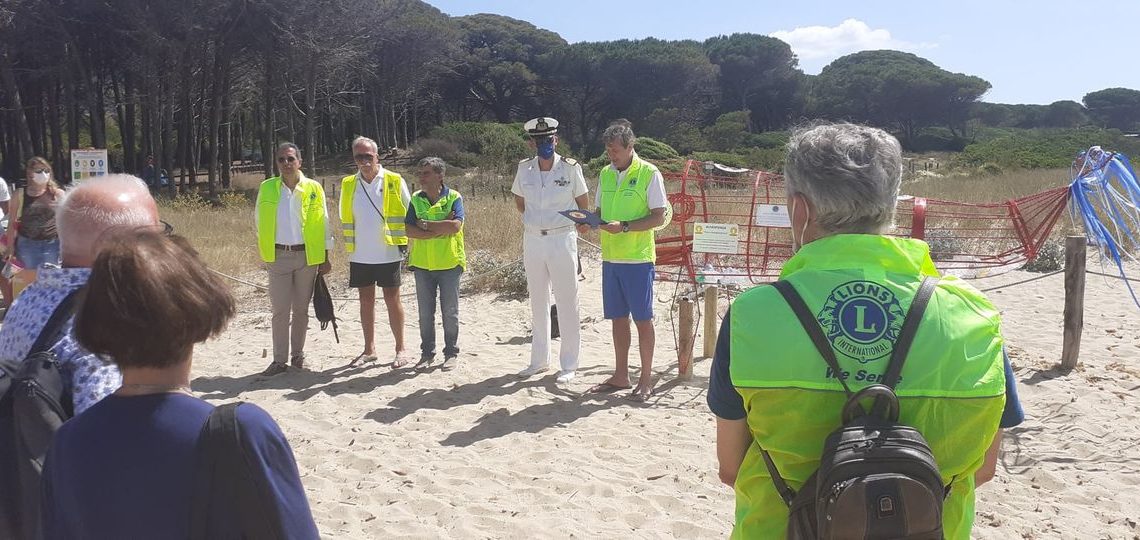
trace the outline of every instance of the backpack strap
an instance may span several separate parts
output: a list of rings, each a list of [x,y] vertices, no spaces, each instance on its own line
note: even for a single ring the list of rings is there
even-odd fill
[[[927,306],[937,286],[939,277],[928,276],[923,279],[906,315],[898,336],[895,341],[889,363],[883,377],[883,384],[894,390],[899,380],[903,366],[920,324]],[[877,399],[872,410],[872,414],[882,416],[886,410],[887,404],[883,399]]]
[[[808,334],[816,348],[836,376],[848,397],[853,394],[844,379],[838,375],[843,372],[839,366],[836,356],[819,323],[812,314],[809,308],[794,287],[788,281],[778,280],[772,284],[780,293],[796,315],[801,325]]]
[[[191,504],[191,529],[190,539],[194,540],[216,538],[221,531],[212,530],[218,520],[214,514],[224,512],[225,519],[237,519],[236,524],[222,523],[238,530],[242,538],[283,538],[277,509],[267,503],[267,497],[271,497],[260,469],[251,466],[250,459],[242,441],[241,428],[235,411],[245,402],[234,402],[216,407],[202,427],[197,448],[197,459],[194,492]]]
[[[40,332],[29,351],[27,356],[37,353],[48,351],[62,332],[64,325],[74,313],[74,308],[78,300],[79,293],[84,289],[81,287],[69,293],[60,302]]]

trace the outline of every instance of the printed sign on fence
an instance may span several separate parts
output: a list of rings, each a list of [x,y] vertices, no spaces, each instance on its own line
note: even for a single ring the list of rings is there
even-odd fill
[[[766,227],[777,227],[790,228],[791,224],[787,206],[785,205],[766,204],[762,203],[757,205],[754,215],[754,225]]]
[[[728,254],[737,254],[739,250],[739,225],[735,224],[703,223],[695,223],[693,227],[693,252]]]
[[[72,181],[76,182],[93,177],[106,175],[108,171],[108,155],[106,149],[90,149],[86,150],[71,150],[71,167]]]

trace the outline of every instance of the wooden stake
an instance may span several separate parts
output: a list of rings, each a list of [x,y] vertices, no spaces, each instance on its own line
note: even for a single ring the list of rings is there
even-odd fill
[[[717,338],[718,328],[717,324],[718,320],[718,299],[719,289],[716,285],[705,286],[704,309],[704,328],[703,357],[708,358],[712,358],[715,350]]]
[[[1076,367],[1078,363],[1083,326],[1083,307],[1086,273],[1086,252],[1087,244],[1085,236],[1068,236],[1066,240],[1065,291],[1063,341],[1061,363],[1062,369],[1070,370]]]
[[[679,377],[683,380],[688,380],[692,378],[693,351],[695,336],[693,301],[686,296],[681,298],[679,304],[680,334],[679,339],[678,362]]]

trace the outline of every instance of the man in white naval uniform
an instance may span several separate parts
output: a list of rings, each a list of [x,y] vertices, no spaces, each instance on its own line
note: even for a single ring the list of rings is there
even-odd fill
[[[559,356],[560,366],[557,383],[566,383],[573,379],[578,365],[580,346],[580,327],[577,276],[577,229],[588,230],[585,225],[577,225],[559,212],[576,209],[587,210],[589,203],[588,191],[580,164],[555,153],[558,121],[552,118],[540,117],[529,121],[523,126],[530,137],[529,145],[537,155],[520,162],[512,188],[517,208],[521,212],[524,227],[523,258],[532,310],[533,334],[530,365],[519,373],[520,378],[527,378],[549,370],[550,342],[550,292],[552,288],[557,309],[557,319],[561,337]]]

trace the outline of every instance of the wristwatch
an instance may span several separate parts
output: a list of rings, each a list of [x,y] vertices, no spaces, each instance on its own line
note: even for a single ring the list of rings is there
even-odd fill
[[[629,232],[630,225],[628,221],[621,221],[622,232],[625,233]]]

